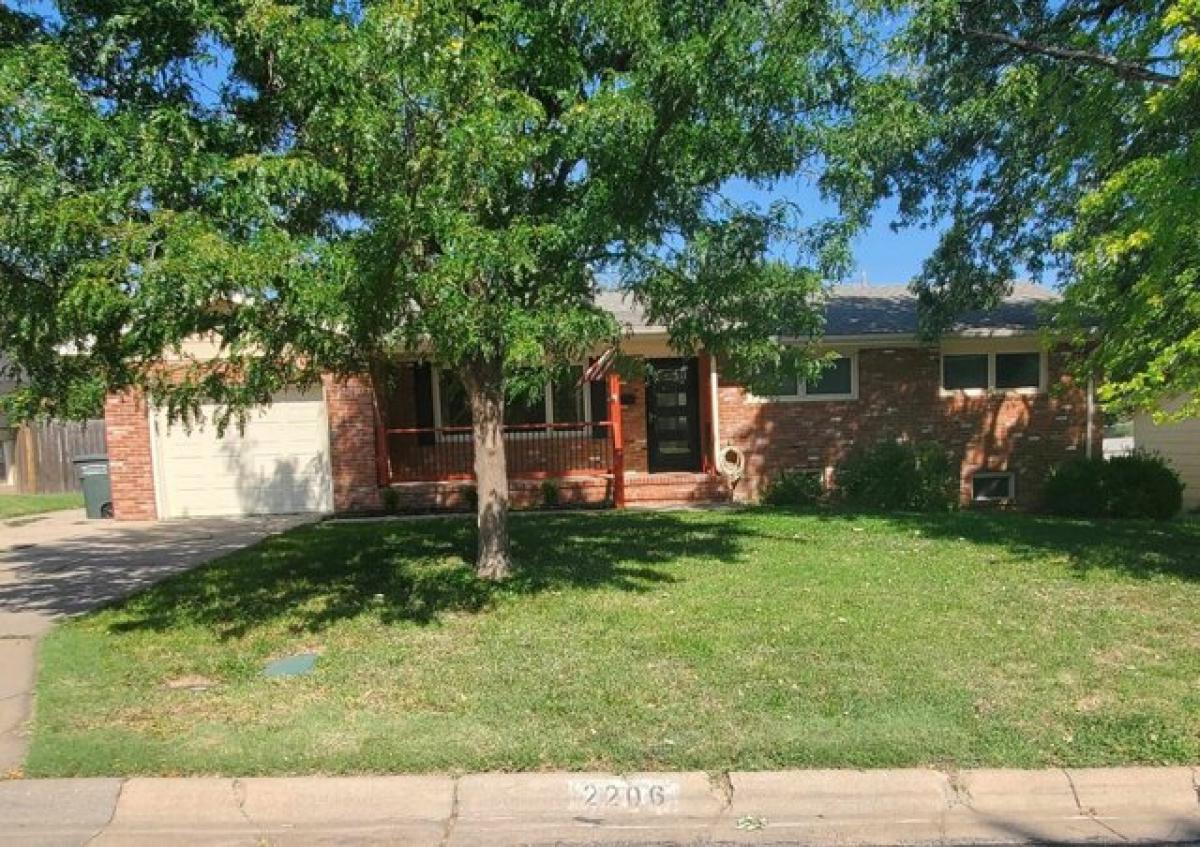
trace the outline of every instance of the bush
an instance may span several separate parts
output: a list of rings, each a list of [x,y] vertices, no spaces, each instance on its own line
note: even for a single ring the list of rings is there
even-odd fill
[[[1142,451],[1136,451],[1130,454],[1114,457],[1106,461],[1105,490],[1109,515],[1116,518],[1147,518],[1157,520],[1171,519],[1181,510],[1184,485],[1179,476],[1160,455]]]
[[[914,445],[909,443],[885,441],[850,455],[838,469],[837,478],[840,494],[848,504],[859,507],[892,510],[947,511],[958,505],[958,470],[947,452],[937,444]]]
[[[399,505],[399,493],[393,488],[387,487],[382,489],[381,494],[381,503],[384,511],[390,513],[394,513],[398,511]]]
[[[825,493],[821,472],[788,469],[768,480],[761,499],[764,504],[779,506],[804,506],[816,504]]]
[[[558,484],[552,480],[544,480],[541,485],[541,490],[544,508],[552,509],[558,506],[560,502],[560,492]]]
[[[917,486],[911,508],[926,512],[944,512],[956,508],[959,502],[960,466],[943,447],[934,443],[926,443],[915,446],[917,466]]]
[[[1056,468],[1043,487],[1043,510],[1052,514],[1081,517],[1145,518],[1165,521],[1178,513],[1182,505],[1183,484],[1178,474],[1158,455],[1142,451],[1105,460],[1096,458],[1072,460]]]
[[[1062,516],[1091,518],[1104,516],[1107,510],[1104,480],[1106,463],[1101,459],[1077,458],[1064,463],[1053,470],[1045,482],[1042,492],[1042,509],[1048,513]]]

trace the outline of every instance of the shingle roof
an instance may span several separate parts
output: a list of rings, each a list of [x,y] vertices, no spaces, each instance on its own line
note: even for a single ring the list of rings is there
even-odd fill
[[[918,307],[916,295],[904,286],[837,286],[832,289],[826,304],[825,337],[877,335],[915,335],[918,329]],[[1018,284],[1007,298],[994,309],[965,314],[949,328],[951,332],[969,332],[973,330],[1003,330],[1031,331],[1040,327],[1039,312],[1040,307],[1057,299],[1058,295],[1049,289],[1031,284]],[[597,303],[613,314],[621,325],[637,335],[662,331],[664,327],[648,324],[643,308],[623,292],[604,291],[597,294]]]

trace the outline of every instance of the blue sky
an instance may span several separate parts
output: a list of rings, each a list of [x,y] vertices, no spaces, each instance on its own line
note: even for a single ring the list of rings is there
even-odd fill
[[[910,229],[893,232],[889,225],[896,212],[895,203],[889,202],[877,209],[872,225],[858,237],[854,246],[856,269],[853,275],[853,281],[871,284],[907,284],[920,270],[923,262],[936,246],[938,233],[932,230]]]
[[[921,269],[922,264],[937,245],[938,231],[912,228],[894,232],[889,225],[896,215],[896,204],[888,200],[878,208],[871,225],[857,237],[853,246],[855,269],[844,282],[874,285],[906,285]],[[766,205],[779,199],[794,204],[802,213],[801,223],[812,222],[831,215],[834,208],[823,202],[816,188],[808,181],[798,178],[784,181],[770,188],[757,188],[743,182],[733,182],[722,192],[729,200]]]

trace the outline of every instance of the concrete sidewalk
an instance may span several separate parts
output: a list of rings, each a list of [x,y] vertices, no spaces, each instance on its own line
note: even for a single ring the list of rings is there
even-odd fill
[[[74,845],[383,843],[421,845],[594,844],[846,844],[879,845],[1064,843],[1069,844],[1200,843],[1200,771],[1189,767],[1035,771],[977,770],[947,773],[932,770],[763,772],[722,774],[670,773],[617,776],[606,774],[480,774],[461,777],[423,776],[321,778],[16,780],[0,783],[0,844]]]

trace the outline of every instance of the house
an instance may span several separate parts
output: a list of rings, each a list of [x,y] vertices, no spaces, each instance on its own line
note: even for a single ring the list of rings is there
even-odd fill
[[[1136,447],[1161,454],[1180,475],[1186,486],[1183,493],[1183,509],[1188,510],[1200,509],[1200,418],[1189,418],[1179,421],[1157,424],[1150,415],[1140,415],[1133,419],[1133,440]],[[1166,404],[1168,411],[1172,408],[1178,409],[1177,400]]]
[[[1038,333],[1038,310],[1053,294],[1043,289],[1022,285],[995,310],[966,316],[935,345],[917,337],[917,301],[905,288],[839,287],[827,302],[824,347],[838,358],[813,382],[783,381],[770,396],[757,396],[725,376],[718,361],[706,353],[672,350],[664,328],[650,324],[635,303],[612,292],[598,298],[626,329],[622,352],[646,360],[645,375],[622,381],[611,372],[601,380],[579,381],[599,370],[580,362],[578,376],[550,387],[536,403],[510,403],[505,430],[513,503],[528,507],[550,498],[565,503],[659,504],[754,499],[772,475],[789,468],[816,473],[832,485],[837,464],[854,448],[888,438],[940,442],[959,459],[962,501],[1034,505],[1047,471],[1070,456],[1098,454],[1101,436],[1089,386],[1076,384],[1066,372],[1064,353],[1045,349]],[[382,377],[323,380],[322,387],[303,393],[288,393],[254,417],[243,431],[230,430],[222,439],[211,428],[171,426],[134,394],[109,396],[106,417],[116,515],[128,519],[296,511],[337,512],[378,509],[383,503],[406,510],[464,507],[470,497],[472,454],[467,407],[458,381],[423,362],[398,358]],[[730,458],[745,460],[736,481],[721,472]]]

